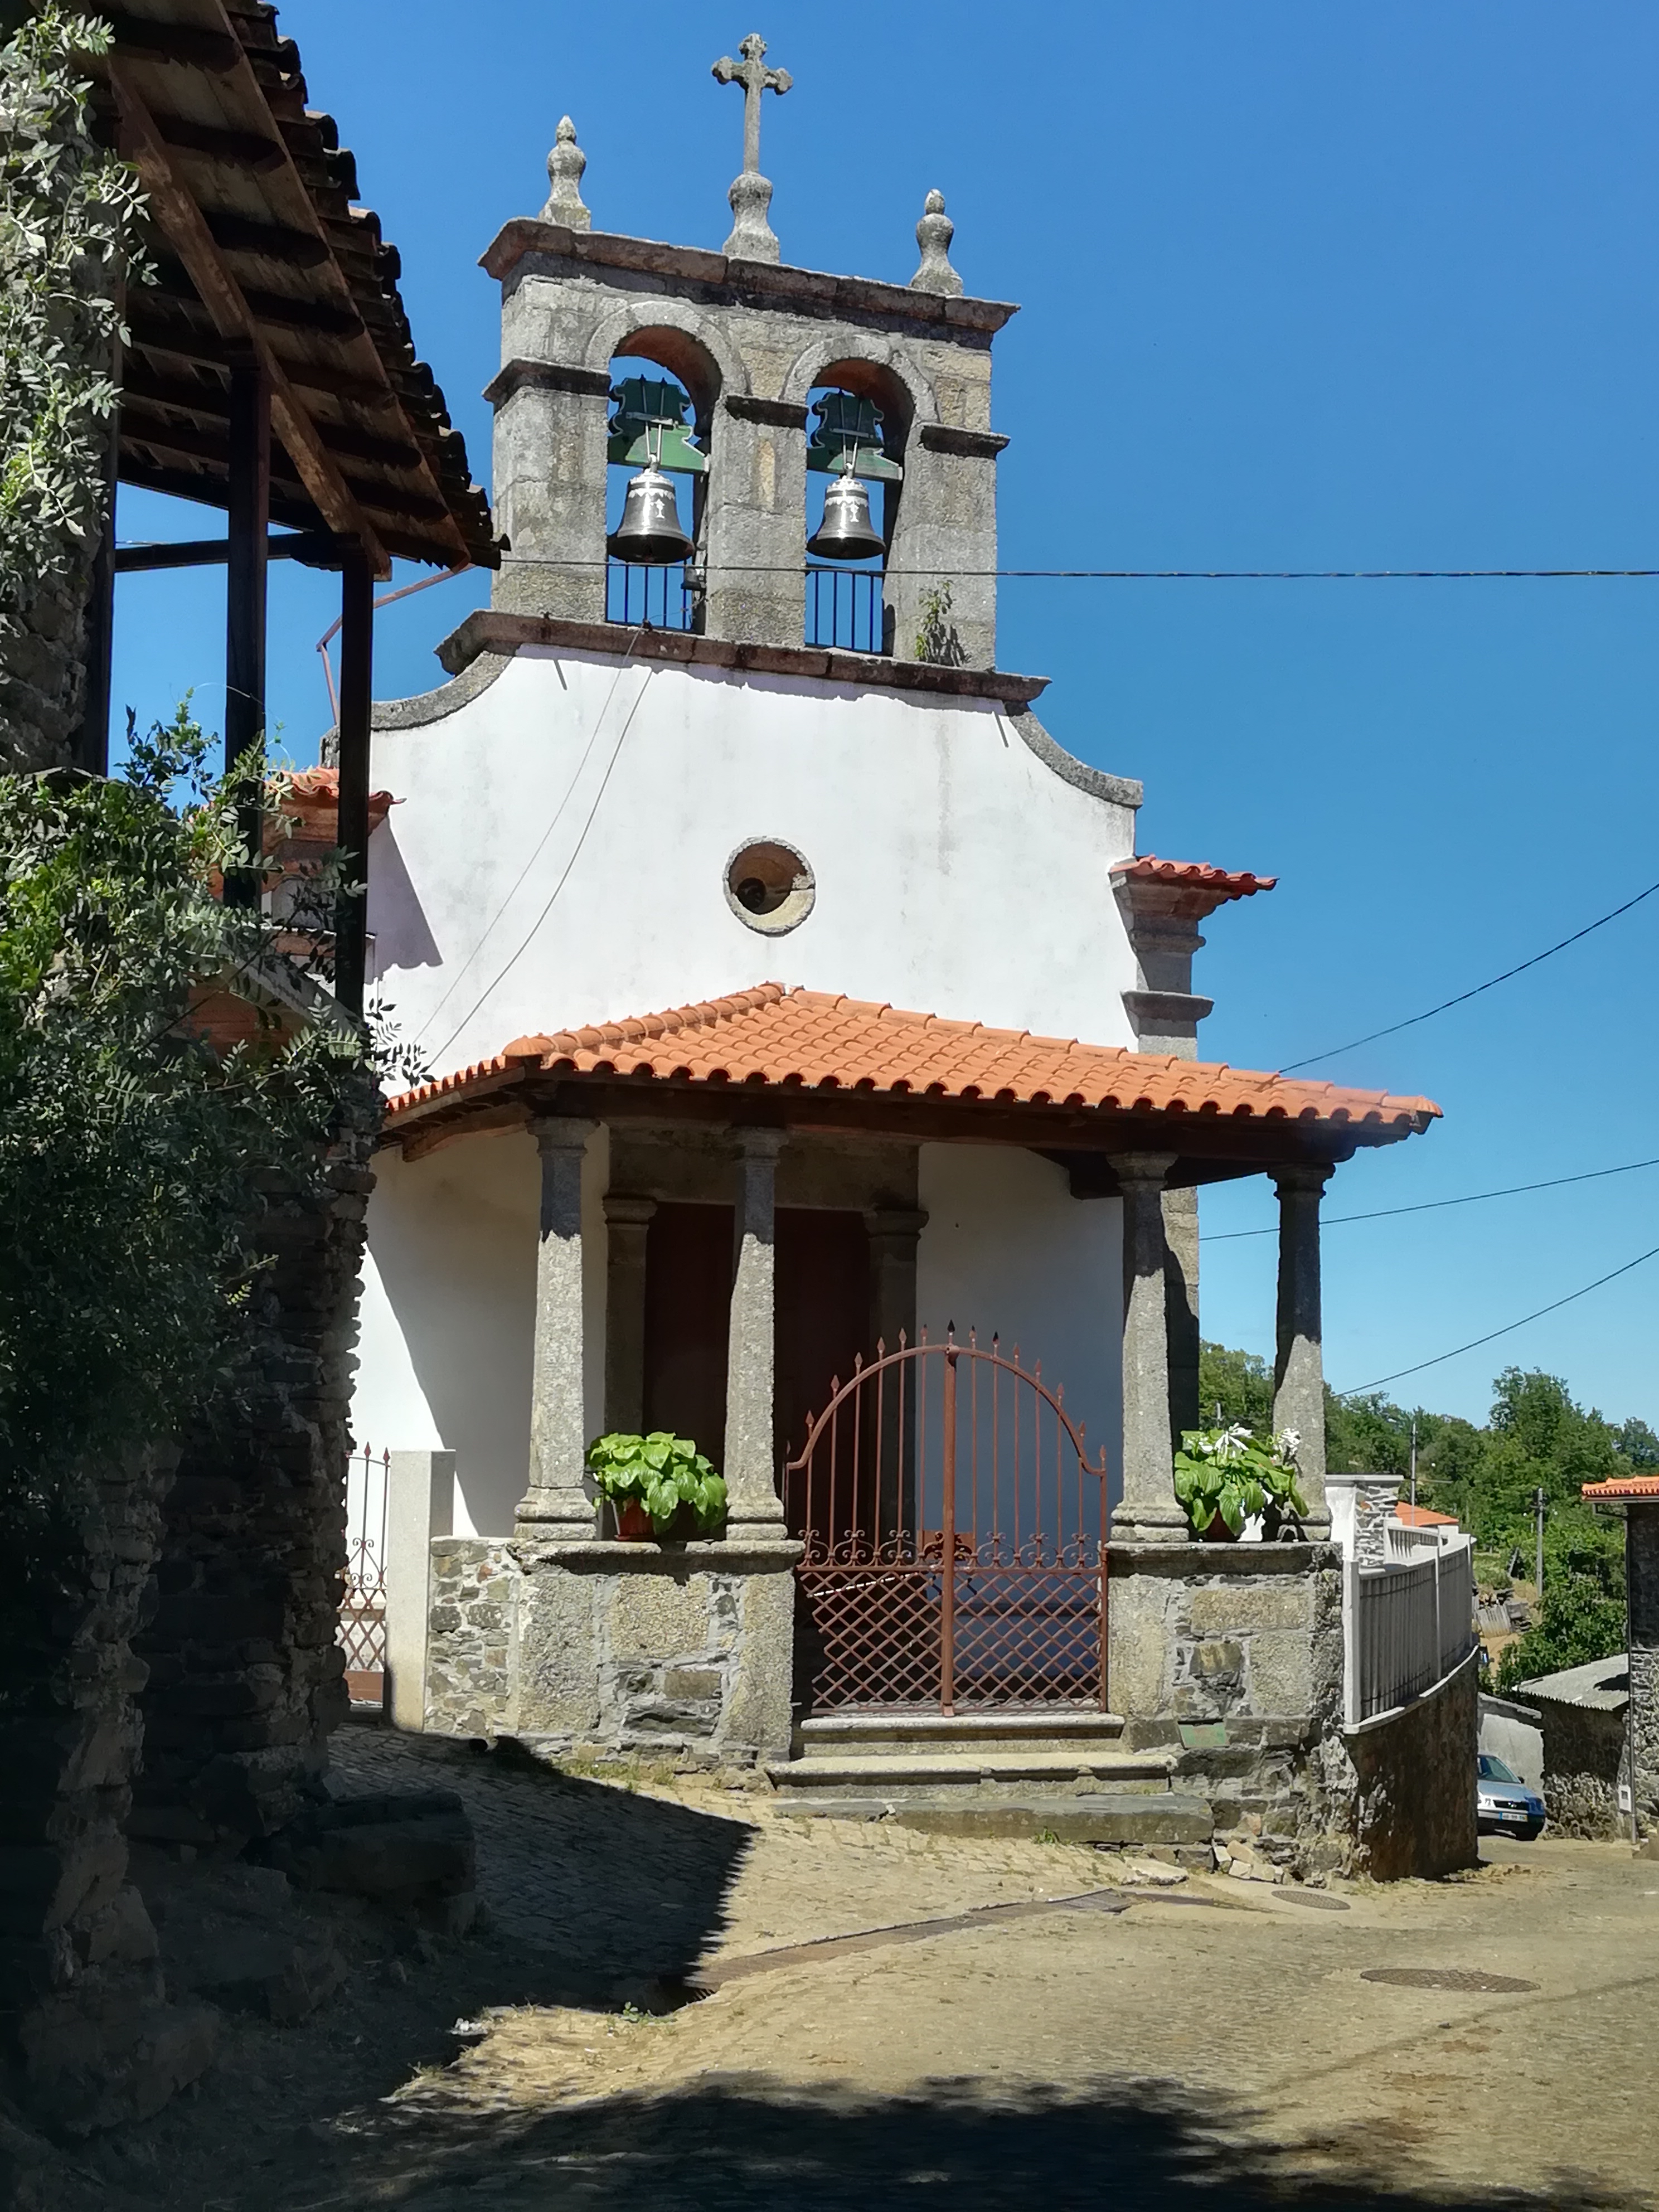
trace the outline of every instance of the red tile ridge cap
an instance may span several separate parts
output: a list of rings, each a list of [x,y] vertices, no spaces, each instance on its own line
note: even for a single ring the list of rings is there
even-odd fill
[[[1149,854],[1133,857],[1113,864],[1109,873],[1136,880],[1202,889],[1220,893],[1224,898],[1241,898],[1275,888],[1278,878],[1222,869],[1208,863],[1172,860]]]
[[[1659,1474],[1617,1477],[1581,1486],[1581,1494],[1587,1498],[1659,1498]]]

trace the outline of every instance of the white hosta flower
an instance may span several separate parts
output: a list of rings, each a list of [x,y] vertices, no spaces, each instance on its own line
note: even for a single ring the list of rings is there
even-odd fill
[[[1292,1427],[1286,1427],[1274,1437],[1274,1446],[1277,1455],[1285,1462],[1292,1462],[1297,1459],[1302,1440],[1299,1432]]]

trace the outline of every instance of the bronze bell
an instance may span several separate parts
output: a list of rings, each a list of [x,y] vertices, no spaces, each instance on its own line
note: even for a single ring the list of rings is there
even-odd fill
[[[674,486],[669,475],[650,462],[628,483],[623,516],[617,530],[607,539],[607,550],[612,557],[634,565],[667,565],[684,560],[693,550],[692,542],[680,526]]]
[[[872,526],[867,488],[849,471],[838,477],[826,488],[823,521],[806,545],[809,554],[830,559],[852,561],[884,554],[884,541]]]

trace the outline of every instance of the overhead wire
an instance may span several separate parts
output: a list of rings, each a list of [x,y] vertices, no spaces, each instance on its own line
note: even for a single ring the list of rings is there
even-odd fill
[[[1446,1362],[1511,1333],[1586,1296],[1659,1255],[1658,1244],[1632,1261],[1576,1291],[1531,1313],[1445,1352],[1370,1382],[1333,1394],[1340,1398],[1352,1398]]]
[[[1659,1166],[1659,1158],[1495,1190],[1348,1215],[1322,1217],[1322,1228],[1462,1206],[1504,1197],[1549,1189]],[[1201,1234],[1200,1243],[1211,1243],[1278,1235],[1276,1224],[1266,1227],[1233,1231]]]
[[[647,665],[644,681],[629,706],[589,810],[563,868],[545,901],[520,939],[517,947],[441,1042],[431,1048],[436,1055],[444,1053],[493,991],[499,988],[528,948],[565,885],[580,854],[620,757],[622,748],[656,669]]]
[[[635,629],[590,731],[586,744],[558,804],[514,881],[499,902],[468,956],[416,1032],[416,1042],[420,1042],[480,956],[559,823],[586,767],[640,635],[638,629]],[[475,1001],[467,1018],[481,1001]]]
[[[1529,970],[1627,913],[1659,891],[1658,880],[1623,903],[1538,954],[1492,978],[1420,1013],[1368,1033],[1336,1048],[1331,1048],[1282,1066],[1280,1073],[1288,1073],[1417,1025]]]
[[[1543,568],[1237,569],[917,567],[890,565],[882,573],[890,577],[979,580],[1279,581],[1283,580],[1638,580],[1659,578],[1659,567]],[[811,573],[802,563],[727,562],[706,564],[703,574],[779,574]],[[508,555],[504,561],[532,560],[539,568],[597,568],[608,565],[602,559]]]

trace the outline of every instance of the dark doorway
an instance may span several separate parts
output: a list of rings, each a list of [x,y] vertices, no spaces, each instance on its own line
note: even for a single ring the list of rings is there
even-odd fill
[[[725,1205],[659,1203],[648,1227],[647,1248],[644,1416],[646,1425],[691,1437],[720,1467],[723,1458],[729,1307],[733,1267],[734,1209]],[[869,1239],[861,1213],[814,1209],[780,1209],[776,1215],[775,1445],[799,1450],[810,1421],[827,1404],[834,1378],[848,1379],[855,1356],[871,1357]]]
[[[809,1422],[827,1406],[833,1378],[849,1379],[855,1357],[872,1358],[869,1243],[862,1214],[848,1211],[781,1209],[777,1212],[775,1443],[781,1452],[802,1449]]]
[[[666,1430],[693,1439],[719,1468],[723,1460],[728,1324],[732,1273],[734,1214],[732,1206],[662,1202],[655,1210],[647,1234],[644,1420],[647,1430]]]

